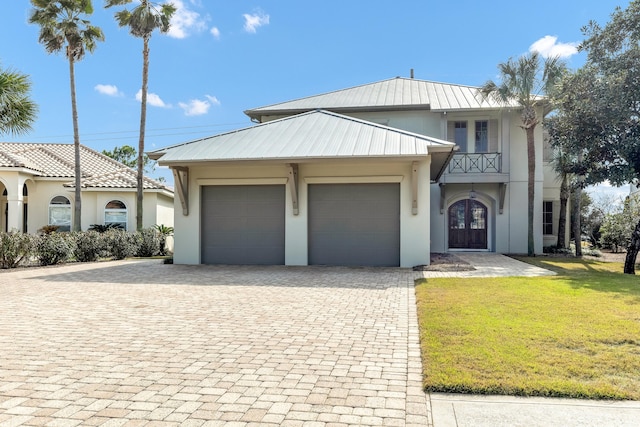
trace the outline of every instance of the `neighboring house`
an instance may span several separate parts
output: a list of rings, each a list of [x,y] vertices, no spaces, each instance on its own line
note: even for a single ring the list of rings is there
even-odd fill
[[[527,161],[525,132],[520,128],[519,107],[503,108],[478,96],[477,88],[402,78],[397,78],[244,111],[259,125],[150,152],[150,157],[173,169],[178,197],[175,213],[175,263],[208,263],[312,265],[372,265],[409,267],[429,263],[429,253],[468,250],[514,253],[527,253]],[[547,222],[557,217],[559,187],[543,160],[542,125],[536,129],[536,252],[542,252],[542,246],[555,243],[556,222]]]
[[[62,231],[69,230],[73,222],[75,194],[74,179],[74,146],[69,144],[26,143],[0,143],[0,230],[5,231],[15,230],[32,233],[47,225],[58,225]],[[82,194],[82,229],[86,230],[93,224],[117,223],[129,230],[136,230],[136,171],[81,144]],[[144,177],[144,195],[143,226],[148,227],[158,224],[173,225],[173,191],[160,182]]]

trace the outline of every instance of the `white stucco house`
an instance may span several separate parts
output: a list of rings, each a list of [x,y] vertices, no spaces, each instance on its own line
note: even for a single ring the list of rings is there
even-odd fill
[[[5,231],[15,230],[32,233],[47,225],[57,225],[61,231],[69,230],[73,222],[75,195],[74,145],[70,144],[26,143],[0,143],[0,230]],[[81,144],[82,195],[82,229],[86,230],[93,224],[117,223],[128,230],[136,230],[136,172],[122,164]],[[173,225],[174,194],[172,190],[161,183],[146,177],[144,181],[143,227],[150,227],[156,224]]]
[[[527,253],[527,164],[525,132],[521,128],[517,105],[506,109],[478,96],[477,88],[400,77],[365,85],[247,110],[255,126],[172,146],[148,154],[173,170],[176,188],[174,263],[246,264],[415,266],[429,263],[429,253],[468,250],[507,253]],[[555,242],[559,186],[543,158],[542,125],[536,133],[536,252]]]

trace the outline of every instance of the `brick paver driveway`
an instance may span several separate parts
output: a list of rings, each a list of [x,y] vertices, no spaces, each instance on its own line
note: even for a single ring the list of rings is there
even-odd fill
[[[0,425],[293,425],[427,425],[430,421],[427,398],[422,390],[412,271],[396,269],[285,267],[231,267],[162,265],[157,261],[125,261],[0,272]]]

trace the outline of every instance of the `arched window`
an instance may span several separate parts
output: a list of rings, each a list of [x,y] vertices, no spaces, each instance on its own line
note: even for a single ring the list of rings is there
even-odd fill
[[[70,200],[63,196],[56,196],[51,201],[49,205],[49,225],[59,226],[58,231],[70,231],[71,227],[71,217],[72,213]]]
[[[113,224],[118,224],[122,229],[127,230],[127,207],[122,201],[118,200],[112,200],[106,204],[105,209],[104,225]]]

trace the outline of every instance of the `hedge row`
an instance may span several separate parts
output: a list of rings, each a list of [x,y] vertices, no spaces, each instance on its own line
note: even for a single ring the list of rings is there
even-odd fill
[[[131,233],[117,229],[110,229],[103,233],[91,230],[80,232],[46,232],[36,235],[18,232],[0,232],[0,268],[5,269],[18,267],[23,264],[32,264],[36,262],[40,265],[51,265],[63,263],[70,261],[87,262],[95,261],[99,259],[122,259],[133,256],[147,257],[165,254],[165,237],[155,228],[147,228],[135,233]]]

